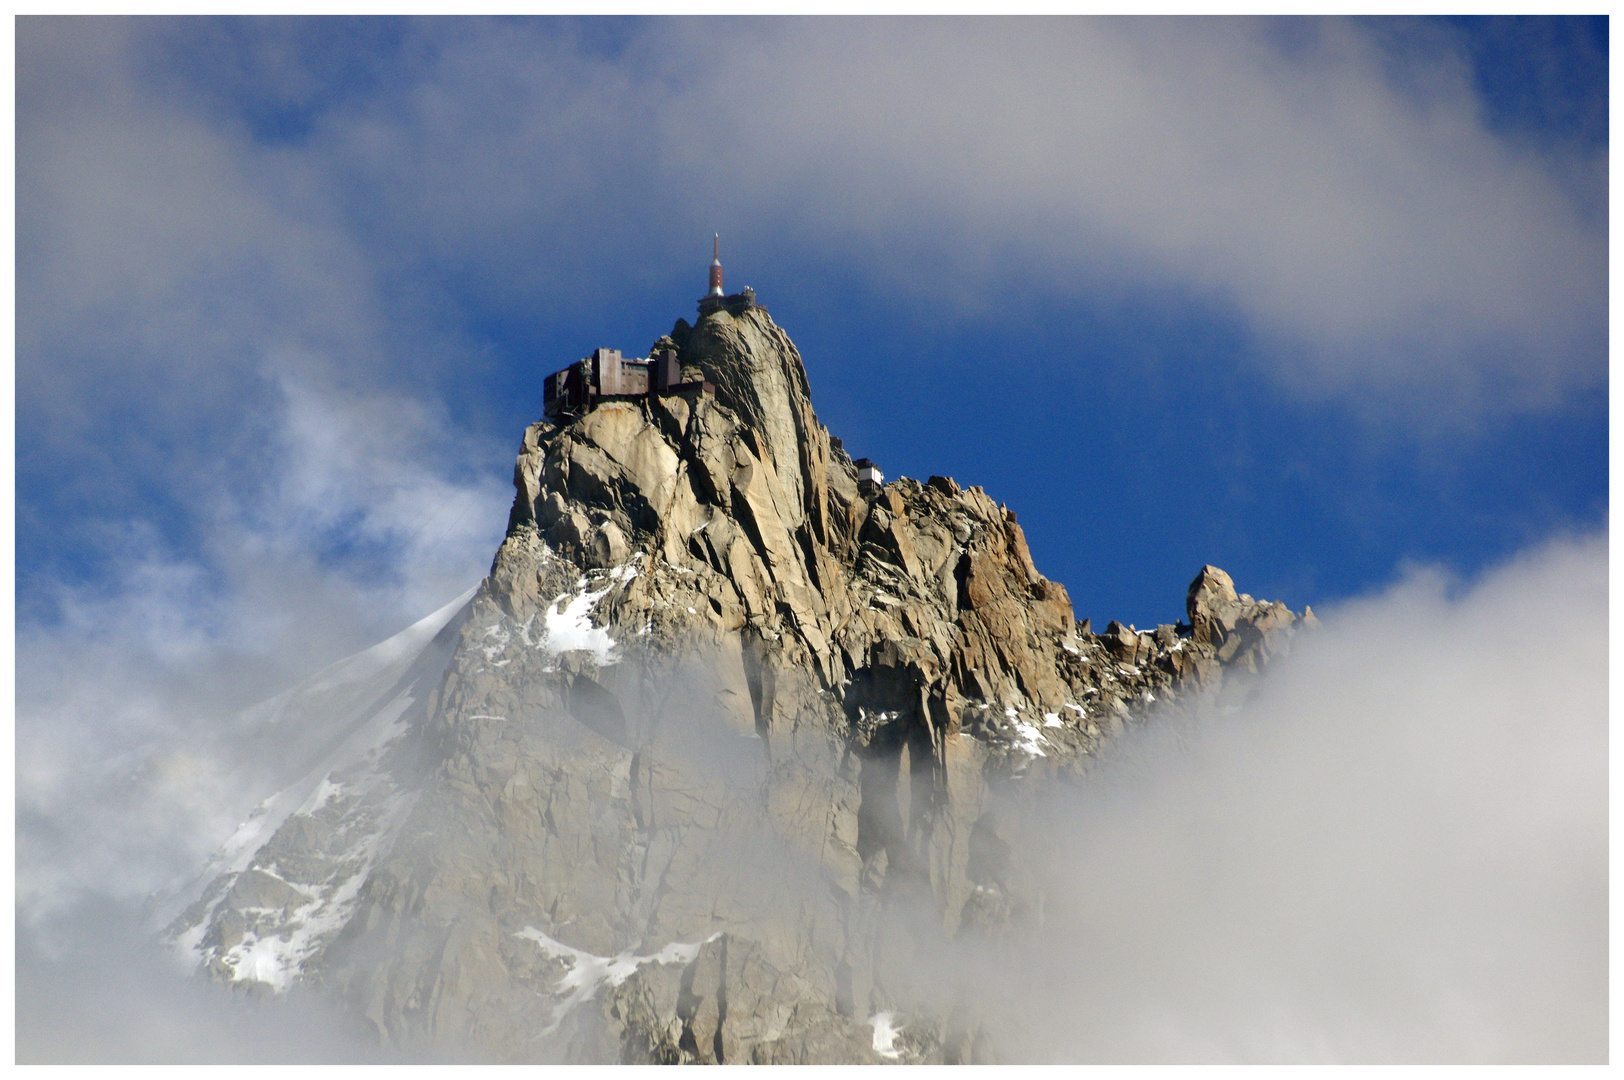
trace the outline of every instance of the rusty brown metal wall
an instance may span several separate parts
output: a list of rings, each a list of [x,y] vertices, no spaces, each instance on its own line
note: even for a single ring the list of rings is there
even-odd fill
[[[677,359],[677,353],[673,350],[667,349],[656,352],[649,362],[649,393],[665,393],[680,382],[680,366]]]

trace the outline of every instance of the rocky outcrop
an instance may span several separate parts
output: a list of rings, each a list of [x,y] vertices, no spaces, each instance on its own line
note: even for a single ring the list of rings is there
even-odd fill
[[[1255,670],[1288,644],[1298,620],[1287,608],[1238,594],[1224,572],[1206,566],[1188,591],[1187,621],[1144,631],[1112,622],[1101,635],[1075,623],[1066,590],[1037,571],[1014,511],[944,476],[860,487],[852,460],[816,419],[800,354],[763,307],[721,306],[655,344],[678,348],[688,389],[661,397],[607,401],[567,424],[533,423],[520,446],[509,529],[488,577],[456,625],[457,645],[420,719],[372,758],[395,771],[357,795],[335,776],[333,795],[288,817],[253,858],[223,873],[172,929],[218,977],[254,983],[253,942],[223,948],[229,930],[266,905],[295,913],[325,894],[321,927],[307,928],[295,980],[339,996],[385,1040],[469,1048],[496,1060],[811,1062],[972,1060],[990,1053],[970,1008],[930,979],[929,953],[965,935],[995,931],[1031,908],[1002,823],[1043,783],[1080,781],[1103,742],[1158,701],[1211,687],[1230,669]],[[375,808],[365,821],[326,821],[348,798]]]
[[[1220,663],[1234,665],[1248,671],[1256,671],[1269,659],[1271,642],[1295,626],[1299,618],[1283,604],[1256,601],[1249,594],[1237,594],[1230,576],[1218,567],[1203,566],[1187,592],[1187,613],[1193,642],[1211,647],[1213,656]],[[1310,610],[1305,613],[1305,619],[1314,619]]]

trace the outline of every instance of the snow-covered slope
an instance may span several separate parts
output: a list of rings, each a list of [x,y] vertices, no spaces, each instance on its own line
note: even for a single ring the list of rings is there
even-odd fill
[[[390,769],[402,737],[423,720],[442,681],[476,586],[395,636],[327,668],[292,689],[248,711],[243,721],[284,742],[290,755],[313,750],[318,762],[298,780],[262,802],[216,852],[200,874],[158,907],[167,935],[188,964],[196,963],[231,981],[250,980],[283,991],[297,978],[302,966],[340,928],[368,871],[411,802]],[[292,860],[278,856],[290,843],[277,843],[286,830],[288,842],[320,833],[323,839],[314,852],[306,843]]]

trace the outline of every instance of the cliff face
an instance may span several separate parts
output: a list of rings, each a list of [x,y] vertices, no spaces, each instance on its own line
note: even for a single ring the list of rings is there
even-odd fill
[[[323,770],[236,844],[170,932],[217,977],[249,986],[313,985],[339,996],[385,1040],[431,1042],[501,1060],[780,1061],[970,1060],[989,1053],[970,1007],[928,978],[932,951],[1022,919],[1032,905],[1004,825],[1045,783],[1081,780],[1103,742],[1151,702],[1217,684],[1227,667],[1254,669],[1287,641],[1299,620],[1287,609],[1237,594],[1225,573],[1206,566],[1189,589],[1186,623],[1141,632],[1112,623],[1100,636],[1074,624],[1066,589],[1037,572],[1014,512],[944,477],[860,486],[852,462],[816,419],[800,354],[762,308],[733,306],[672,332],[686,376],[713,384],[658,398],[606,401],[571,423],[531,425],[519,452],[510,527],[486,581],[439,633],[447,658],[409,694],[382,685],[343,770]]]

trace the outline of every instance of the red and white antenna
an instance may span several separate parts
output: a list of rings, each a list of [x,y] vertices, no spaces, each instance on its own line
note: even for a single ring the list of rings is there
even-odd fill
[[[723,287],[723,276],[722,267],[719,258],[719,234],[714,234],[713,241],[713,260],[710,266],[709,291],[708,296],[715,297],[720,297],[724,296]]]

